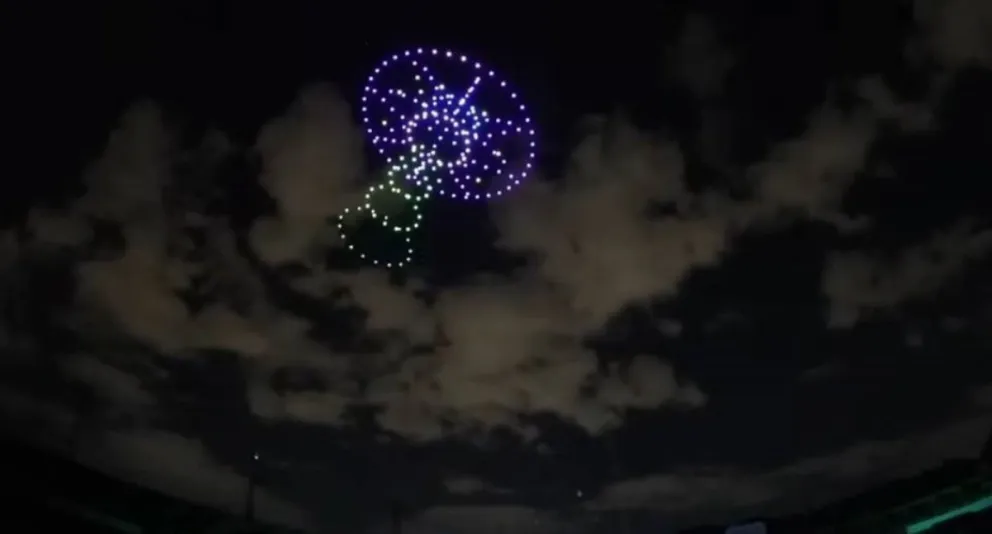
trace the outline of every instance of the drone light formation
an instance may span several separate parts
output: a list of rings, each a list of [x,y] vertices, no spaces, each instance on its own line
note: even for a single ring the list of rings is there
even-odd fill
[[[423,216],[421,203],[426,197],[415,189],[411,192],[408,188],[402,187],[390,171],[386,181],[372,186],[366,191],[362,204],[352,208],[347,208],[338,216],[337,225],[339,234],[349,250],[354,252],[362,259],[376,266],[384,266],[388,268],[403,268],[413,261],[414,251],[411,235],[420,227]],[[365,222],[388,235],[389,240],[401,250],[386,257],[380,257],[360,240],[353,239],[348,230],[361,222]],[[376,207],[377,200],[385,196],[390,196],[402,202],[400,210],[384,210]]]
[[[361,118],[370,143],[387,166],[387,181],[370,188],[363,205],[345,211],[338,217],[338,228],[349,249],[357,250],[361,247],[347,236],[348,221],[357,215],[377,219],[385,230],[407,236],[403,242],[406,252],[397,259],[384,260],[359,250],[359,256],[375,265],[402,267],[412,262],[414,251],[410,234],[419,227],[422,216],[421,203],[429,198],[452,199],[463,201],[487,201],[502,197],[520,185],[533,170],[536,148],[536,134],[533,122],[518,93],[494,71],[462,54],[438,48],[415,48],[393,54],[382,61],[368,77],[361,100]],[[402,226],[377,213],[373,199],[385,191],[412,204]],[[402,181],[409,187],[398,187]]]

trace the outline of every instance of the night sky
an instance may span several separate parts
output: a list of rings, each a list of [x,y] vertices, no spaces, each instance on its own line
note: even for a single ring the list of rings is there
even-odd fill
[[[992,1],[670,2],[627,12],[600,4],[568,11],[464,5],[463,13],[413,4],[403,10],[302,1],[298,7],[207,2],[113,10],[102,3],[6,17],[20,43],[7,52],[12,132],[0,218],[0,417],[7,432],[121,478],[229,511],[242,511],[247,477],[257,479],[259,518],[313,529],[382,528],[401,510],[409,532],[617,532],[617,522],[653,530],[802,510],[979,451],[992,426],[992,181]],[[414,267],[390,272],[344,261],[331,220],[382,172],[359,128],[356,106],[366,74],[385,54],[415,46],[449,47],[485,61],[515,83],[539,122],[539,170],[522,189],[492,204],[431,205],[422,254]]]

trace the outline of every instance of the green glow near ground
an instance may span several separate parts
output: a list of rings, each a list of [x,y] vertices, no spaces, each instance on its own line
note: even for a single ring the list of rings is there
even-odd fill
[[[975,513],[992,507],[992,495],[990,495],[944,513],[907,525],[905,530],[907,534],[918,534],[926,531],[942,523],[963,515],[970,513]]]

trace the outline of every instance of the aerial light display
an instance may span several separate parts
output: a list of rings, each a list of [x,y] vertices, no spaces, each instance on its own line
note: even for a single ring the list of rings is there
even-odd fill
[[[516,90],[493,70],[465,55],[439,48],[414,48],[390,55],[378,64],[368,78],[361,99],[361,118],[368,140],[386,169],[386,180],[370,187],[361,205],[346,210],[338,216],[338,230],[347,248],[372,265],[394,268],[407,266],[415,256],[414,234],[420,227],[424,215],[423,202],[434,199],[468,202],[484,202],[504,196],[520,185],[530,174],[535,163],[536,143],[535,127],[526,107]],[[374,245],[367,242],[371,238],[358,227],[372,228],[381,233],[382,242]],[[380,206],[381,202],[391,202],[391,209]]]
[[[345,209],[338,217],[337,226],[339,234],[344,241],[346,248],[358,255],[361,259],[374,265],[390,268],[403,267],[411,262],[415,253],[412,234],[419,228],[423,216],[421,203],[426,197],[416,188],[406,186],[391,174],[385,181],[371,186],[366,192],[362,203],[354,207]]]

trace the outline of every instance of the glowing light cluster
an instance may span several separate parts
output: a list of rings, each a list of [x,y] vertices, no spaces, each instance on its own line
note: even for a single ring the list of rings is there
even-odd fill
[[[520,184],[532,168],[536,143],[534,126],[518,94],[491,70],[465,56],[446,50],[417,48],[393,55],[382,61],[369,77],[362,96],[362,119],[371,143],[390,165],[397,165],[408,174],[404,177],[417,185],[431,186],[430,193],[462,200],[483,200],[501,196]]]
[[[353,208],[347,208],[338,217],[337,226],[339,234],[349,250],[355,252],[361,259],[389,268],[402,267],[412,262],[414,251],[411,234],[419,228],[423,218],[421,203],[426,197],[417,190],[402,186],[392,168],[385,182],[371,186],[364,195],[363,203]],[[396,253],[390,257],[376,257],[370,247],[364,247],[360,240],[354,239],[349,234],[348,228],[362,222],[371,222],[372,226],[387,234],[395,248]],[[385,196],[394,202],[391,209],[377,208],[377,204]]]
[[[406,249],[402,257],[389,259],[371,257],[370,252],[357,251],[361,258],[386,267],[402,267],[412,260],[414,250],[410,234],[419,227],[422,216],[421,202],[434,197],[470,201],[487,201],[503,196],[521,184],[531,171],[535,161],[536,135],[533,122],[517,92],[494,71],[462,54],[435,48],[415,48],[391,55],[379,64],[368,78],[362,95],[361,116],[371,146],[386,160],[387,182],[372,187],[366,195],[365,204],[340,214],[337,226],[343,238],[349,242],[347,226],[352,218],[365,216],[378,220],[386,231],[405,236],[400,244]],[[377,211],[374,200],[384,193],[401,198],[409,204],[399,225]],[[358,243],[347,242],[348,249],[358,250]]]

